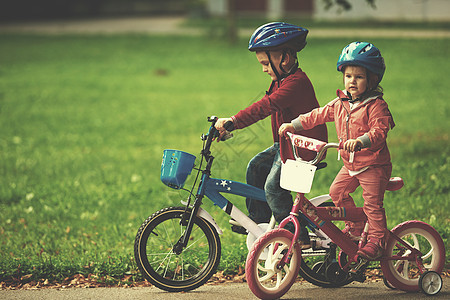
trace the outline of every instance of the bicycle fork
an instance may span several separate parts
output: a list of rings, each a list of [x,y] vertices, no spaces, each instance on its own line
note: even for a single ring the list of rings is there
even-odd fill
[[[279,261],[277,265],[277,269],[279,270],[283,269],[286,264],[289,263],[291,254],[294,246],[298,241],[298,240],[300,233],[301,227],[300,222],[298,219],[299,215],[298,213],[299,209],[300,201],[299,197],[297,197],[294,202],[292,209],[289,216],[282,220],[280,224],[279,223],[279,228],[284,228],[291,221],[294,225],[295,230],[294,233],[293,240],[292,240],[288,250],[283,256],[283,258]],[[277,244],[274,250],[275,252],[278,247],[278,245]]]
[[[186,247],[190,237],[192,230],[194,222],[194,218],[196,217],[202,201],[203,195],[198,195],[194,203],[192,210],[189,215],[186,209],[180,221],[180,225],[185,226],[186,226],[186,228],[184,232],[177,242],[175,244],[173,247],[173,252],[178,255],[182,253],[183,249]]]

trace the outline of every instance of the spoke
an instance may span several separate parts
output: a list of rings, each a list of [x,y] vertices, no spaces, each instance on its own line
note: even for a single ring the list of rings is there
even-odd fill
[[[181,265],[182,269],[181,270],[182,276],[182,280],[185,280],[184,265],[184,261],[182,256],[181,258]]]
[[[273,275],[274,273],[270,268],[266,268],[262,266],[262,265],[258,263],[257,266],[257,273],[259,274],[260,272],[265,274],[264,276],[260,276],[258,275],[260,283],[270,279]]]
[[[158,241],[163,244],[167,245],[169,245],[165,247],[172,248],[173,246],[168,239],[168,238],[163,237],[160,231],[156,228],[154,228],[152,232],[157,234],[155,236],[151,238],[148,239],[152,241],[149,243],[153,244],[155,240]],[[152,255],[151,253],[147,253],[147,255]],[[162,226],[164,227],[164,225],[160,225]],[[164,229],[162,230],[165,231]]]
[[[424,260],[429,258],[433,255],[434,249],[433,247],[432,247],[429,252],[424,255],[422,255],[422,259]]]
[[[405,279],[409,278],[409,261],[404,261],[404,265],[403,267],[402,274],[401,274]]]
[[[404,260],[397,260],[394,265],[394,269],[398,272],[401,273],[403,269],[403,266],[400,265],[403,264]],[[402,268],[402,270],[398,270],[400,269],[401,266]]]
[[[280,273],[277,273],[277,277],[276,286],[274,287],[278,288],[281,284],[283,277],[283,276],[282,272],[278,272]]]
[[[164,230],[166,233],[167,241],[171,244],[169,245],[173,248],[174,244],[174,240],[173,242],[171,238],[170,240],[170,236],[168,230],[167,232],[167,228],[165,224],[163,224],[164,228]],[[176,232],[177,232],[177,228],[178,226],[179,225],[175,224],[174,225],[175,219],[170,219],[171,223],[172,223],[171,226],[175,231]],[[182,228],[181,224],[180,227]]]
[[[146,255],[150,257],[151,256],[158,256],[167,255],[167,253],[150,253]]]
[[[181,268],[182,278],[181,280],[184,280],[183,273],[183,263],[181,258],[181,267],[178,262],[180,261],[177,262],[175,268],[174,267],[173,278],[171,279],[175,280],[176,280],[176,278],[178,273],[179,267]]]
[[[189,244],[190,245],[185,248],[185,250],[186,250],[190,248],[196,244],[200,241],[206,238],[206,236],[202,235],[200,236],[194,241]],[[196,227],[195,230],[192,231],[191,236],[192,238],[192,234],[196,231],[200,229],[199,227]]]
[[[414,243],[414,248],[420,251],[420,246],[419,242],[415,233],[412,233],[411,235],[413,239]]]
[[[168,262],[166,267],[164,273],[163,277],[166,277],[167,276],[167,272],[170,265],[170,259],[172,252],[172,251],[165,257],[168,258]]]
[[[272,277],[275,273],[273,271],[269,270],[267,270],[267,274],[259,278],[260,283],[261,282],[264,282],[268,280],[271,280]]]
[[[273,243],[269,245],[268,246],[268,251],[266,260],[264,262],[265,268],[268,269],[273,265],[273,260],[274,256],[273,251],[274,245]]]
[[[166,258],[165,256],[164,258],[157,260],[152,260],[150,263],[150,261],[148,262],[152,265],[157,265],[161,266],[162,265],[161,261],[162,263]]]

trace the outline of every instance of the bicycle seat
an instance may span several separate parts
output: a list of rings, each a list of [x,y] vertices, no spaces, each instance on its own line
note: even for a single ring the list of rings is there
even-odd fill
[[[395,191],[401,189],[404,185],[403,179],[399,177],[391,177],[389,181],[386,190],[393,191]]]

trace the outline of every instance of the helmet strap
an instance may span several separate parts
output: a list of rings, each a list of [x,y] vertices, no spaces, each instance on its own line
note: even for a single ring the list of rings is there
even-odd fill
[[[265,52],[267,56],[272,69],[275,74],[277,78],[278,86],[280,85],[280,80],[282,79],[276,68],[275,68],[271,58],[270,51],[266,50]]]
[[[284,48],[281,60],[279,66],[279,68],[282,72],[282,74],[280,75],[274,65],[271,58],[270,51],[266,50],[265,52],[267,56],[272,69],[275,74],[277,78],[278,86],[280,85],[280,81],[285,78],[289,75],[295,72],[295,71],[298,67],[298,61],[297,57],[295,60],[295,64],[291,67],[289,71],[285,71],[282,65],[282,64],[286,57],[287,50],[285,49]]]

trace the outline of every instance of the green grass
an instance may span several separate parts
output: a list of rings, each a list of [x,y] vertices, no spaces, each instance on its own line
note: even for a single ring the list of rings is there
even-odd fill
[[[199,37],[158,37],[143,35],[79,36],[0,35],[0,56],[0,281],[33,273],[30,279],[47,278],[58,280],[77,273],[116,276],[131,274],[140,280],[133,258],[133,245],[136,232],[143,220],[161,208],[179,204],[181,192],[171,190],[158,181],[163,148],[175,148],[198,155],[201,147],[200,134],[207,130],[206,117],[210,115],[229,116],[261,97],[269,83],[267,75],[262,73],[254,55],[246,50],[246,39],[233,48],[221,40]],[[446,90],[450,63],[447,57],[450,41],[445,39],[373,39],[386,58],[387,71],[382,83],[387,101],[397,125],[388,138],[394,166],[393,176],[403,176],[406,184],[401,191],[386,193],[385,204],[389,227],[410,219],[424,220],[439,230],[447,246],[449,235],[449,107]],[[245,130],[236,132],[234,140],[213,145],[217,158],[213,176],[245,181],[245,167],[250,157],[271,144],[270,121],[266,120]],[[309,38],[308,47],[301,53],[300,63],[313,82],[320,104],[325,104],[334,97],[336,89],[342,86],[341,76],[334,67],[340,50],[351,40]],[[209,203],[204,205],[224,230],[222,260],[218,269],[233,272],[244,263],[247,252],[244,237],[230,233],[227,215]],[[326,192],[340,165],[331,151],[327,160],[330,167],[317,173],[311,197]],[[245,212],[245,202],[236,197],[231,200]],[[334,126],[329,124],[330,140],[335,139]],[[359,190],[355,199],[362,206]]]

